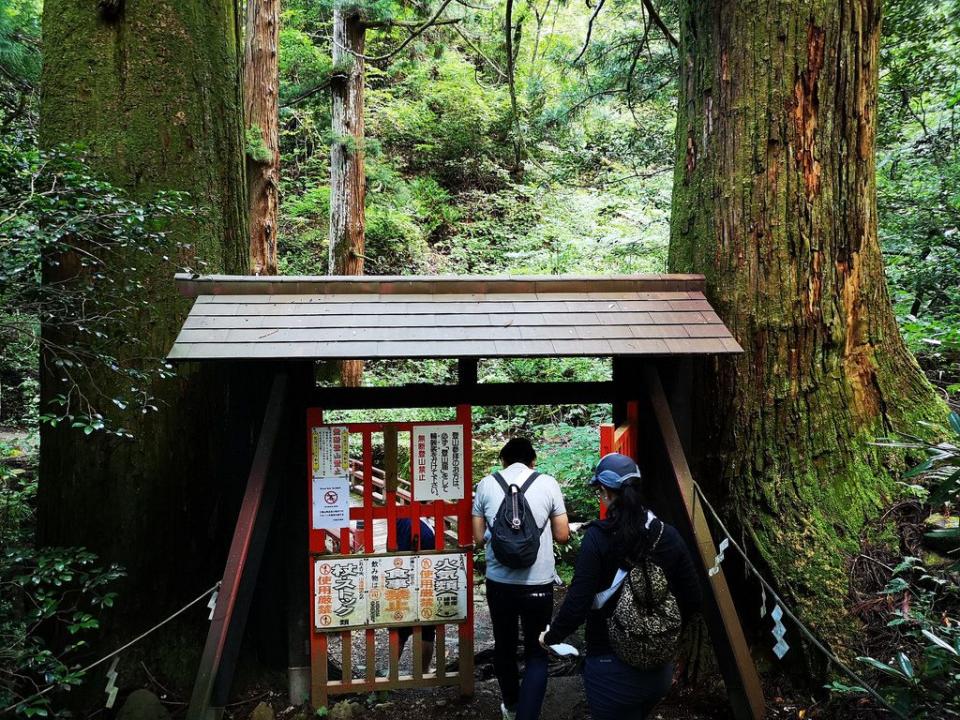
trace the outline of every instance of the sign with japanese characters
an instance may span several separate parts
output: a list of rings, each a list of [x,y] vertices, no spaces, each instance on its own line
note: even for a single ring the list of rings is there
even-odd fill
[[[457,423],[447,425],[422,425],[414,426],[412,433],[413,498],[418,501],[449,500],[459,500],[464,498],[464,442],[463,427]]]
[[[467,618],[467,559],[465,553],[437,553],[421,555],[376,555],[345,559],[315,559],[315,594],[314,624],[317,631],[332,631],[355,627],[390,626],[407,623],[455,623]]]
[[[422,621],[454,621],[467,618],[467,586],[466,557],[461,553],[416,556],[416,566],[418,578],[418,615]]]
[[[331,477],[347,473],[350,469],[349,462],[349,434],[347,428],[342,426],[321,426],[312,428],[312,468],[314,477]]]
[[[368,559],[369,615],[370,624],[386,624],[417,621],[416,591],[416,579],[413,556],[377,556]]]
[[[368,594],[366,584],[366,571],[364,558],[350,559],[318,559],[315,563],[315,624],[318,630],[347,628],[366,624],[368,615]]]
[[[316,530],[338,530],[349,526],[349,476],[344,473],[338,476],[328,477],[319,476],[312,479],[312,528]]]

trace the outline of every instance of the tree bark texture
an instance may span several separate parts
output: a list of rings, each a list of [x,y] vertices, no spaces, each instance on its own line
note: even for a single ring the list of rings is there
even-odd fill
[[[362,275],[364,266],[365,217],[364,124],[364,66],[365,28],[357,8],[338,1],[334,3],[333,24],[333,72],[331,84],[332,114],[329,262],[330,272],[335,275]],[[363,365],[362,361],[344,361],[341,365],[341,383],[346,386],[360,386]]]
[[[276,236],[279,194],[280,165],[278,115],[279,64],[278,60],[280,0],[248,0],[247,5],[244,63],[244,116],[248,134],[258,136],[261,143],[256,150],[247,149],[247,175],[249,194],[250,253],[251,274],[274,275],[278,273]]]
[[[42,145],[83,142],[92,168],[138,198],[163,190],[185,191],[201,216],[174,223],[165,252],[187,266],[202,258],[211,272],[245,273],[248,267],[239,34],[239,20],[234,0],[127,0],[117,16],[106,20],[88,0],[45,0],[43,16],[44,57],[40,128]],[[97,432],[88,437],[65,426],[41,426],[39,540],[47,544],[88,546],[106,561],[122,563],[128,573],[117,610],[140,629],[146,616],[212,585],[223,568],[211,546],[233,520],[222,499],[229,484],[221,453],[227,432],[224,408],[228,400],[224,369],[182,366],[174,379],[156,381],[152,389],[159,411],[120,420],[135,438],[126,441]],[[164,357],[192,303],[178,295],[172,278],[173,264],[139,254],[130,257],[143,288],[132,290],[132,320],[142,344],[131,345],[126,334],[114,338],[117,358],[135,367],[141,356]],[[109,397],[125,380],[102,365],[91,365],[85,392],[103,391],[103,411],[111,408]],[[42,363],[41,392],[44,403],[63,389],[58,374]],[[71,282],[71,277],[48,277],[44,279]]]
[[[877,236],[874,147],[880,10],[877,0],[754,0],[735,2],[685,0],[681,4],[681,80],[669,266],[672,271],[705,273],[710,299],[746,351],[736,359],[715,361],[699,380],[703,409],[697,443],[707,451],[700,477],[716,480],[715,492],[728,494],[741,525],[777,580],[826,639],[840,648],[850,646],[854,624],[846,612],[848,559],[858,552],[861,531],[891,497],[893,487],[883,465],[890,460],[868,442],[895,429],[911,429],[919,418],[943,418],[932,389],[900,337],[887,290]]]

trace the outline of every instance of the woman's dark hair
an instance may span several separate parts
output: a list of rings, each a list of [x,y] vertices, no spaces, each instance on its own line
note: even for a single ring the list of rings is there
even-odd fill
[[[643,495],[638,479],[630,479],[624,483],[619,491],[614,491],[615,497],[608,507],[608,513],[611,529],[619,545],[624,548],[626,561],[635,563],[643,559],[650,550],[655,535],[647,528],[648,510],[643,500]]]
[[[529,439],[522,437],[516,437],[510,439],[503,447],[500,451],[499,457],[503,465],[506,467],[518,462],[531,467],[536,460],[536,453]]]

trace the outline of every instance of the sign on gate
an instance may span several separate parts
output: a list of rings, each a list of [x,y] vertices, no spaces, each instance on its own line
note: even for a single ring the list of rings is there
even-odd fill
[[[376,555],[347,560],[319,558],[315,560],[315,628],[319,633],[357,627],[388,627],[404,624],[457,623],[467,618],[467,559],[465,553],[432,553],[417,555]]]
[[[413,497],[418,501],[441,500],[460,500],[464,498],[464,456],[463,429],[461,425],[414,425],[412,443],[415,457],[414,470]]]
[[[465,696],[473,693],[473,601],[471,408],[458,406],[455,420],[434,425],[409,422],[324,425],[320,409],[309,409],[307,414],[308,500],[312,509],[309,536],[311,584],[311,696],[315,707],[326,706],[331,695],[413,687],[457,685]],[[420,662],[425,649],[419,625],[435,626],[435,669],[427,673]],[[412,627],[412,652],[406,675],[400,660],[399,627]],[[409,436],[409,475],[403,479],[397,475],[402,462],[399,434]],[[385,641],[375,628],[389,628],[389,666],[383,669],[376,645]],[[434,529],[436,544],[433,550],[420,546],[421,518]],[[332,653],[337,653],[343,679],[331,679],[326,672]],[[457,669],[447,669],[447,651],[454,651],[459,659]],[[349,494],[362,489],[362,504],[350,503]],[[410,533],[402,539],[409,551],[399,552],[400,532]],[[375,447],[382,464],[382,471],[374,468]]]

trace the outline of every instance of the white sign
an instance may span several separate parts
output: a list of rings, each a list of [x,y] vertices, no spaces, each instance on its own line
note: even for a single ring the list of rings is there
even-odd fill
[[[349,434],[347,428],[342,426],[322,426],[312,428],[312,467],[314,477],[330,477],[349,472]]]
[[[465,497],[464,486],[465,482],[463,426],[458,424],[449,425],[428,425],[414,426],[412,434],[413,446],[413,498],[418,501],[447,500],[459,500]]]
[[[365,559],[361,558],[352,559],[319,559],[315,561],[315,623],[318,630],[334,629],[366,625],[368,615],[368,596],[366,584]]]
[[[416,564],[418,579],[418,618],[425,621],[455,621],[467,618],[467,587],[466,556],[461,553],[440,554],[416,556]]]
[[[317,558],[314,563],[314,583],[315,593],[314,624],[317,631],[332,631],[355,627],[391,626],[403,623],[455,623],[466,619],[468,582],[466,555],[462,553],[441,553],[425,555],[384,555],[331,559]]]
[[[416,588],[416,575],[414,567],[414,556],[406,556],[380,556],[368,558],[369,616],[370,622],[374,624],[387,624],[417,621]]]
[[[312,483],[312,529],[317,530],[338,530],[349,526],[349,475],[340,475],[332,477],[314,477]]]

